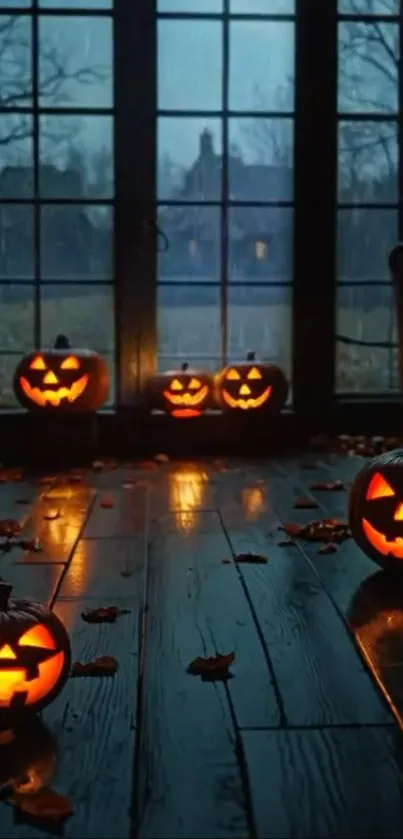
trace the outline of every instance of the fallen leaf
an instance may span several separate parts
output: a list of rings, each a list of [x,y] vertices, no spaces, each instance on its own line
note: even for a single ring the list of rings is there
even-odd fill
[[[97,676],[114,676],[119,666],[116,659],[110,656],[102,656],[89,663],[74,662],[72,666],[71,676],[73,677],[90,676],[88,677]]]
[[[46,485],[50,483],[54,480],[53,476],[42,476],[38,478],[37,478],[35,483],[40,486],[41,485]]]
[[[16,793],[8,799],[10,803],[17,807],[21,811],[36,818],[55,822],[59,823],[73,814],[73,806],[70,800],[49,788],[44,787],[34,793],[30,794],[22,794]]]
[[[187,671],[190,675],[201,676],[203,680],[224,680],[230,678],[229,668],[235,660],[235,652],[226,655],[218,654],[212,657],[199,657],[193,660],[188,666]]]
[[[235,562],[238,563],[261,564],[266,564],[268,561],[268,559],[262,555],[250,553],[242,553],[235,556]]]
[[[296,509],[313,509],[318,507],[317,503],[314,499],[307,497],[300,497],[295,500],[293,507]]]
[[[70,474],[67,479],[68,479],[68,482],[75,483],[81,483],[83,480],[83,475],[81,474]]]
[[[340,491],[345,490],[345,486],[341,480],[332,480],[328,481],[318,482],[313,483],[310,487],[311,490],[330,491]]]
[[[49,521],[55,520],[61,517],[60,511],[57,509],[51,509],[43,516],[44,520],[51,520]]]
[[[16,500],[16,503],[22,505],[27,505],[31,503],[31,500],[26,498],[21,498]]]
[[[286,547],[295,545],[295,542],[291,539],[284,539],[286,540],[282,540],[277,543],[276,544],[280,547]]]
[[[100,507],[106,509],[111,509],[115,507],[115,502],[113,498],[109,497],[105,497],[100,500]]]
[[[81,613],[81,616],[83,620],[89,623],[114,623],[119,616],[130,613],[130,610],[126,609],[121,609],[115,606],[109,606],[107,607],[101,607],[91,610],[87,610]]]
[[[146,470],[156,470],[157,468],[157,464],[153,461],[147,460],[139,463],[139,469]]]
[[[305,525],[287,524],[281,527],[288,535],[308,541],[313,542],[319,541],[324,542],[340,543],[351,537],[351,532],[347,523],[331,518],[329,519],[319,520],[313,521]]]
[[[221,562],[223,564],[232,564],[233,560],[232,560],[228,558],[224,558]]]
[[[281,525],[277,528],[286,532],[290,536],[299,536],[301,532],[304,528],[304,526],[296,523],[287,523],[289,524]]]
[[[21,531],[21,525],[17,520],[13,519],[4,519],[0,521],[0,536],[9,538],[18,535]]]
[[[18,546],[22,549],[28,551],[38,552],[42,551],[39,541],[37,537],[31,539],[22,539],[18,540]]]
[[[159,454],[155,455],[154,459],[157,463],[161,463],[161,464],[170,462],[169,461],[169,457],[165,454]]]
[[[318,550],[318,554],[325,555],[331,554],[336,552],[337,550],[336,546],[330,542],[322,545]]]

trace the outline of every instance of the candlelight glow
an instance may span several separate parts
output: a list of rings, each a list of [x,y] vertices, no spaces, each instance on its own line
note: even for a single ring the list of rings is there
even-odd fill
[[[175,514],[177,528],[187,536],[195,529],[197,521],[197,512],[201,507],[207,481],[207,475],[203,472],[199,471],[195,470],[180,470],[170,473],[169,478],[169,496],[170,508]]]
[[[266,511],[266,498],[264,489],[257,487],[247,487],[242,492],[242,504],[245,514],[246,520],[256,520],[262,512]]]

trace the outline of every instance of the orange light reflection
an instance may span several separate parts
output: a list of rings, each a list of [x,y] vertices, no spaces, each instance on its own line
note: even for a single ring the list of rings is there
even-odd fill
[[[245,514],[246,520],[254,520],[258,519],[259,515],[267,509],[265,490],[259,487],[249,487],[242,490],[242,504]]]
[[[202,507],[202,503],[208,479],[207,474],[201,471],[180,469],[169,474],[169,503],[171,511],[175,514],[176,523],[177,527],[184,535],[188,535],[195,530],[197,523],[197,512]]]

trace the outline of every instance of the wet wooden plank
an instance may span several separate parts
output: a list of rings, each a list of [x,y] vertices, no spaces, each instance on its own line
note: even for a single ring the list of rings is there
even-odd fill
[[[60,481],[41,493],[40,497],[33,506],[31,513],[22,532],[22,536],[29,540],[37,538],[41,548],[41,552],[19,550],[15,552],[15,561],[27,564],[33,562],[66,563],[69,559],[87,519],[94,501],[95,491],[79,485],[73,485]]]
[[[97,538],[128,537],[136,535],[143,531],[144,524],[145,506],[149,491],[148,487],[143,484],[136,484],[130,489],[121,488],[107,491],[98,491],[96,500],[83,532],[83,538]],[[102,506],[106,504],[111,506]]]
[[[137,688],[139,611],[140,601],[138,596],[133,596],[129,605],[126,600],[122,606],[131,608],[130,614],[120,617],[115,624],[92,625],[84,622],[80,616],[82,610],[89,605],[94,608],[105,601],[66,601],[56,604],[55,611],[64,622],[71,636],[74,660],[89,661],[101,655],[113,655],[120,664],[114,678],[86,678],[70,679],[60,696],[43,714],[43,721],[57,734],[60,750],[59,767],[52,787],[72,800],[75,814],[66,822],[63,835],[68,839],[88,839],[108,837],[126,839],[130,836]],[[0,810],[0,837],[11,839],[37,839],[44,834],[28,825],[15,825],[13,809],[4,805]]]
[[[139,761],[140,773],[137,800],[139,819],[138,835],[144,839],[164,839],[170,837],[247,837],[249,832],[241,774],[235,751],[235,734],[226,691],[230,692],[236,715],[248,714],[248,702],[256,718],[276,724],[278,714],[258,639],[254,632],[240,583],[233,566],[220,564],[222,557],[228,555],[228,547],[215,514],[195,512],[184,530],[180,519],[165,530],[164,519],[152,537],[149,555],[146,653],[143,678],[143,714]],[[236,663],[233,668],[234,677],[227,684],[207,682],[187,674],[187,667],[195,657],[236,650]]]
[[[141,583],[147,545],[145,531],[136,538],[80,539],[75,549],[59,591],[59,599],[84,598],[94,599],[105,598],[110,602],[115,598],[130,598],[136,594]]]
[[[297,547],[280,548],[276,545],[273,532],[265,534],[259,525],[228,529],[234,555],[241,553],[261,554],[269,559],[266,565],[242,564],[238,566],[253,605],[273,668],[282,700],[286,721],[290,725],[382,724],[392,720],[369,676],[346,628],[318,578]]]
[[[0,483],[0,520],[9,518],[18,521],[22,528],[29,517],[33,505],[42,488],[26,480],[15,480],[4,483]]]
[[[63,564],[52,563],[34,564],[23,564],[14,562],[11,554],[6,554],[0,561],[0,577],[13,584],[13,597],[19,598],[23,598],[27,597],[40,602],[48,603],[52,602],[57,590],[58,585],[65,567]]]
[[[369,839],[400,839],[402,834],[403,804],[403,784],[401,771],[402,749],[400,735],[392,729],[324,729],[265,732],[242,732],[246,755],[256,826],[256,834],[259,839],[332,839],[339,837],[346,839],[358,839],[365,836]]]

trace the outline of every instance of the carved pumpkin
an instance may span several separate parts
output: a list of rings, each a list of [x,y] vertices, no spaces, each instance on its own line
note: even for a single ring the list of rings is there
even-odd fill
[[[33,352],[25,356],[17,366],[14,376],[14,391],[21,404],[28,410],[77,413],[95,411],[107,400],[109,389],[109,381],[107,365],[104,359],[96,352],[86,349],[71,349],[68,340],[65,336],[59,335],[53,348]]]
[[[56,771],[58,758],[57,742],[50,730],[44,726],[38,717],[34,716],[16,728],[0,731],[0,790],[5,788],[13,793],[27,795],[32,794],[50,783]]]
[[[395,450],[383,454],[371,460],[357,475],[350,491],[349,506],[349,523],[353,538],[362,550],[381,567],[403,571],[403,450]]]
[[[206,410],[211,396],[213,383],[212,376],[204,371],[189,368],[188,364],[184,363],[179,370],[170,370],[158,376],[156,382],[156,389],[158,406],[167,413],[174,417],[182,419],[198,417]]]
[[[218,400],[224,410],[242,412],[266,412],[275,413],[281,411],[286,402],[288,394],[288,381],[280,368],[271,364],[256,362],[254,352],[249,352],[245,361],[225,367],[217,376],[216,385],[216,392]]]
[[[10,600],[12,586],[2,581],[0,585],[0,728],[13,726],[29,711],[35,713],[47,705],[59,694],[69,674],[71,663],[71,650],[68,635],[63,625],[56,615],[41,604],[27,600]]]

